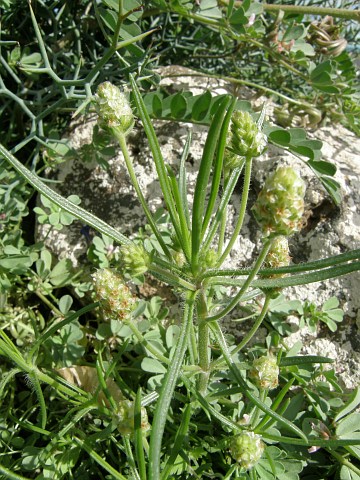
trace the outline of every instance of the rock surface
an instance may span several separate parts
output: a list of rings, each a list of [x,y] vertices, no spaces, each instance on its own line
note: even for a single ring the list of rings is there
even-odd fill
[[[335,179],[341,184],[343,199],[340,207],[335,206],[312,173],[300,160],[277,148],[270,146],[266,153],[254,163],[252,188],[248,203],[253,204],[264,177],[279,165],[291,165],[300,171],[308,185],[306,200],[307,223],[299,234],[290,239],[291,251],[294,263],[319,259],[360,247],[360,238],[360,139],[340,125],[334,127],[323,127],[312,133],[313,137],[323,141],[323,159],[335,163],[338,169]],[[291,334],[287,341],[291,344],[300,339],[304,345],[302,353],[325,355],[334,358],[336,370],[345,387],[350,388],[359,383],[360,343],[358,332],[360,325],[360,273],[356,272],[343,277],[301,287],[286,289],[285,293],[290,298],[310,301],[320,306],[331,296],[336,296],[345,312],[345,319],[334,334],[324,327],[316,335],[301,330]],[[81,205],[125,234],[130,234],[146,223],[140,205],[130,184],[122,154],[120,153],[109,161],[109,168],[106,172],[95,163],[85,163],[79,158],[75,158],[61,165],[55,177],[61,182],[57,188],[62,195],[77,194],[82,200]],[[189,200],[194,187],[207,131],[206,127],[157,121],[155,125],[162,152],[167,162],[175,166],[179,164],[179,157],[184,145],[189,127],[193,133],[190,154],[186,164],[188,172]],[[161,192],[147,142],[139,124],[129,138],[129,146],[138,180],[152,211],[162,206]],[[69,257],[76,265],[84,256],[88,247],[85,237],[81,235],[82,223],[76,222],[70,227],[49,235],[46,241],[49,248],[60,257]],[[214,94],[224,93],[228,86],[217,80],[192,77],[189,70],[178,67],[168,67],[162,70],[164,77],[162,84],[172,92],[178,90],[190,90],[195,94],[202,93],[207,87]],[[244,227],[224,267],[234,268],[251,264],[261,244],[259,231],[251,215],[246,215]],[[73,126],[70,137],[73,148],[77,149],[90,142],[96,118],[88,118]],[[232,222],[239,210],[241,185],[239,185],[229,210],[228,233],[232,231]],[[47,233],[47,227],[39,226],[38,231],[42,239]],[[170,73],[182,75],[175,80],[166,76]],[[251,92],[244,90],[239,93],[246,99]],[[234,330],[229,322],[225,327]]]

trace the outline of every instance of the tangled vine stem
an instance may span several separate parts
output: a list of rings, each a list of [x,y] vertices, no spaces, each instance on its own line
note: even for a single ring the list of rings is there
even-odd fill
[[[294,14],[301,14],[314,15],[327,16],[327,15],[338,18],[342,18],[350,20],[354,20],[360,22],[360,10],[351,10],[344,8],[334,8],[326,7],[306,6],[286,5],[278,4],[272,4],[262,3],[261,5],[265,11],[274,12],[284,11],[285,13]],[[226,6],[229,4],[229,0],[220,0],[220,4]],[[240,1],[235,1],[235,6],[239,7],[243,3]]]

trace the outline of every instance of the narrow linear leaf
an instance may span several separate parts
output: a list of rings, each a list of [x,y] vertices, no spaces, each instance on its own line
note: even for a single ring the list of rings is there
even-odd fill
[[[280,367],[284,367],[296,365],[301,365],[319,363],[332,363],[335,361],[332,359],[320,356],[314,356],[308,355],[310,356],[302,356],[286,357],[282,357],[280,363]]]
[[[345,405],[337,414],[334,418],[335,423],[336,422],[338,421],[356,408],[357,408],[360,403],[360,387],[357,387],[351,395],[348,401]]]
[[[16,159],[4,146],[0,144],[0,153],[28,182],[38,191],[57,205],[66,211],[101,233],[105,234],[121,244],[126,245],[133,244],[130,240],[105,222],[79,206],[72,203],[51,189],[35,174],[29,170]]]

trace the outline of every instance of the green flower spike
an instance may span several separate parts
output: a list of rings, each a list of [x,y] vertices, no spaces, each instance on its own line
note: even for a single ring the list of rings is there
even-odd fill
[[[231,440],[230,447],[230,451],[231,455],[241,466],[247,470],[250,470],[260,459],[264,450],[264,444],[261,440],[261,436],[249,431],[245,431],[240,434],[236,436]]]
[[[129,400],[123,400],[118,403],[115,415],[115,419],[117,426],[119,432],[124,435],[130,435],[134,433],[134,403]],[[148,421],[147,413],[145,407],[141,407],[141,429],[144,434],[150,429],[150,425]]]
[[[119,129],[124,134],[129,133],[134,123],[134,119],[131,107],[125,95],[121,92],[119,88],[109,82],[104,82],[98,86],[97,92],[95,96],[97,112],[99,116],[99,123],[102,128]]]
[[[131,313],[135,306],[135,299],[121,277],[109,269],[100,269],[93,275],[94,287],[97,299],[100,301],[106,319],[116,319],[121,321],[125,321],[129,318]]]
[[[280,167],[267,179],[252,209],[254,215],[262,230],[265,237],[281,235],[288,236],[301,229],[301,220],[304,210],[305,183],[297,173],[297,172],[290,167]]]
[[[252,368],[250,371],[249,376],[253,379],[255,384],[261,389],[268,389],[270,390],[276,388],[278,385],[279,367],[278,367],[276,358],[271,356],[264,356],[256,359],[253,363]]]
[[[232,114],[231,123],[231,131],[229,137],[229,147],[231,152],[241,157],[256,157],[262,155],[267,143],[267,138],[265,134],[261,132],[257,124],[248,112],[236,111]],[[237,167],[237,163],[242,159],[236,159],[236,157],[229,156],[227,161],[230,165],[235,164]]]
[[[141,245],[130,244],[130,245],[121,246],[121,250],[123,265],[127,273],[128,273],[132,276],[137,276],[145,273],[148,269],[150,265],[151,261],[151,257]]]

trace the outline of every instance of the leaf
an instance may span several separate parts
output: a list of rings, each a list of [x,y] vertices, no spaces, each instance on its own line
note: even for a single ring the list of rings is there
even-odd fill
[[[331,178],[327,176],[319,176],[320,180],[323,185],[335,203],[336,205],[340,205],[341,201],[341,196],[340,185],[338,182]]]
[[[277,128],[279,129],[277,129],[273,131],[268,135],[270,140],[274,143],[281,146],[288,146],[290,142],[291,138],[291,136],[289,132],[283,129]]]
[[[73,298],[69,295],[63,295],[60,299],[58,303],[59,309],[64,315],[67,314],[71,307],[73,302]]]
[[[157,359],[153,358],[144,358],[141,363],[141,367],[143,371],[151,373],[159,374],[163,374],[167,371],[163,364],[158,361]]]
[[[332,363],[335,361],[334,360],[326,357],[318,356],[314,356],[308,355],[310,356],[302,356],[282,357],[280,363],[280,367],[290,366],[295,365],[299,365],[319,363]]]
[[[353,439],[360,439],[360,413],[356,412],[349,415],[339,422],[336,429],[336,435],[339,437],[343,437]]]
[[[255,1],[251,1],[247,9],[244,2],[242,5],[242,7],[243,9],[244,7],[246,16],[248,17],[251,15],[257,15],[262,13],[264,9],[262,4]]]
[[[323,62],[315,67],[311,72],[310,77],[311,81],[317,83],[323,83],[324,81],[328,82],[328,80],[325,80],[330,78],[330,73],[332,69],[330,60],[326,60],[328,61]]]
[[[175,325],[171,325],[166,331],[166,344],[169,349],[170,349],[175,345],[176,345],[180,332],[180,330],[179,326]]]
[[[349,468],[345,465],[343,465],[340,470],[340,480],[360,480],[360,476],[355,472]]]
[[[335,423],[336,422],[338,421],[349,413],[356,408],[357,408],[360,403],[360,387],[357,387],[352,394],[351,394],[349,399],[345,406],[340,410],[334,418]]]
[[[233,26],[244,25],[248,23],[248,18],[245,14],[244,8],[240,7],[238,9],[234,10],[229,20],[230,20],[230,24]]]
[[[49,275],[49,281],[55,286],[63,286],[69,282],[72,276],[72,263],[70,259],[61,259],[55,266],[52,270]]]
[[[218,4],[217,0],[202,0],[200,6],[200,10],[198,14],[205,17],[217,19],[221,19],[222,18],[222,14],[219,8],[218,9]]]
[[[309,159],[308,164],[313,170],[322,175],[326,175],[331,176],[335,175],[335,174],[337,170],[336,166],[332,163],[325,161],[316,161],[310,160]]]
[[[157,95],[154,95],[152,102],[152,108],[153,112],[156,117],[161,117],[163,108],[162,106],[162,102],[161,98]]]
[[[288,42],[292,40],[296,40],[304,36],[305,34],[305,26],[302,24],[295,24],[292,22],[289,26],[285,32],[281,41]]]
[[[170,105],[171,114],[174,118],[179,119],[177,118],[182,118],[185,113],[186,113],[187,107],[187,102],[185,98],[181,93],[177,93],[172,99]]]
[[[53,212],[49,215],[48,219],[50,224],[51,225],[56,227],[58,224],[59,226],[60,214],[59,212]]]
[[[212,98],[210,91],[207,90],[207,91],[200,95],[196,100],[193,105],[191,116],[196,121],[200,121],[204,119],[209,110]]]

